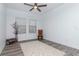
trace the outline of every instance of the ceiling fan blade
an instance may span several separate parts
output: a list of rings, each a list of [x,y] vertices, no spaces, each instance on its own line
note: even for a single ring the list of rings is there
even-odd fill
[[[40,12],[42,11],[38,8],[36,9]]]
[[[35,8],[32,8],[28,11],[31,11]]]
[[[33,6],[33,5],[25,3],[24,4],[24,5]]]
[[[46,7],[48,5],[38,5],[38,7]]]

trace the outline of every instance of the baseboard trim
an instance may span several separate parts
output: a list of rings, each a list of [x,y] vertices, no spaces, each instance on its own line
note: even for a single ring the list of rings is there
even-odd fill
[[[44,39],[47,41],[54,43],[65,46],[66,47],[67,47],[78,50],[77,48],[73,47],[63,44],[56,42],[50,40]]]
[[[32,39],[28,40],[18,41],[20,43],[28,42],[32,41],[36,41],[38,39]]]

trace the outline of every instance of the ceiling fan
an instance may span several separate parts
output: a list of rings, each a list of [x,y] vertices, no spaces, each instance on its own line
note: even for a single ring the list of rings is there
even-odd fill
[[[33,7],[28,11],[33,11],[31,10],[36,9],[40,12],[42,11],[38,8],[41,7],[46,7],[47,5],[46,4],[42,5],[38,5],[37,3],[33,3],[35,4],[33,5],[27,3],[24,3],[24,5],[27,5]]]

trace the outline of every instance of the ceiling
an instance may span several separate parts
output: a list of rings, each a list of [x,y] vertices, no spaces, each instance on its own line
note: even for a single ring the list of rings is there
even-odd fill
[[[6,5],[5,3],[6,7],[19,10],[24,11],[28,11],[29,13],[29,9],[33,8],[32,7],[25,5],[23,4],[25,3],[6,3]],[[43,11],[42,12],[38,12],[37,10],[30,11],[32,12],[34,12],[41,13],[46,12],[59,6],[63,4],[64,3],[38,3],[38,5],[43,4],[47,4],[47,7],[41,7],[39,8]],[[28,4],[32,4],[34,3],[30,3]]]

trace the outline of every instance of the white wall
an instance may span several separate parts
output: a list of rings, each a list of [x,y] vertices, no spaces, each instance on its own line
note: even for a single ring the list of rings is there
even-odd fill
[[[28,12],[21,11],[16,9],[7,8],[7,39],[12,38],[14,38],[16,36],[13,34],[14,30],[11,25],[16,21],[14,20],[18,20],[15,18],[22,18],[26,19],[26,24],[28,28],[26,29],[27,33],[26,31],[26,34],[22,34],[18,35],[19,37],[18,36],[19,40],[19,41],[32,39],[36,39],[37,38],[37,34],[29,34],[28,31],[29,27],[28,27],[29,23],[29,21],[32,21],[30,20],[35,21],[36,21],[37,29],[40,28],[41,28],[39,21],[39,16],[40,18],[39,14]]]
[[[48,40],[56,42],[62,44],[75,48],[79,49],[79,4],[63,4],[63,5],[58,7],[53,10],[53,9],[50,11],[44,14],[43,14],[42,18],[44,18],[42,20],[44,32],[44,38]]]
[[[5,17],[6,19],[5,15],[6,17],[5,10],[5,6],[2,4],[0,4],[0,55],[5,45],[6,35],[6,22]]]

